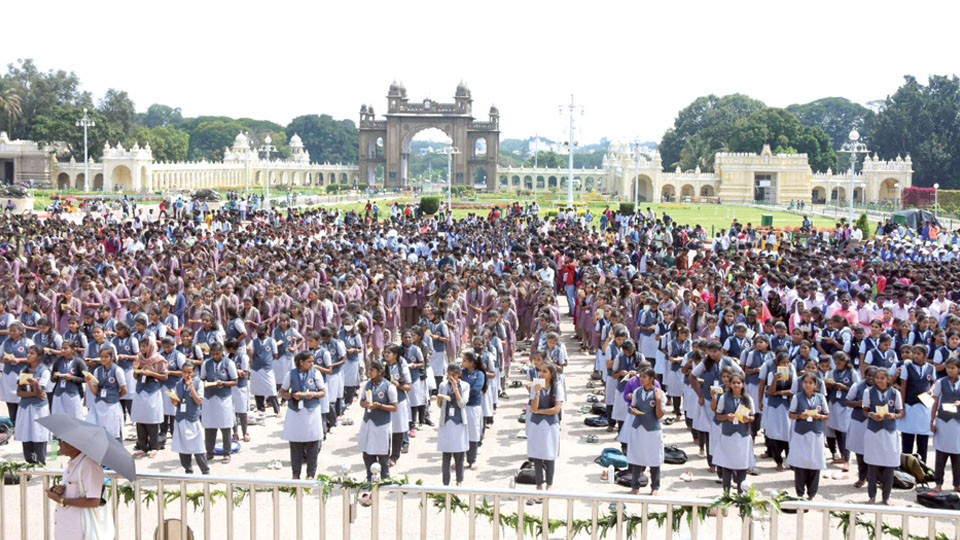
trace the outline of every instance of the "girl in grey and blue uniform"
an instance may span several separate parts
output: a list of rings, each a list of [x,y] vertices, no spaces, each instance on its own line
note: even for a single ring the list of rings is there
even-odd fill
[[[531,388],[530,416],[527,425],[527,456],[534,464],[537,490],[542,490],[545,482],[547,491],[551,489],[554,479],[555,461],[559,454],[560,422],[559,414],[565,397],[556,366],[550,361],[544,361],[539,370],[539,374],[544,383],[542,387],[538,383],[534,383]]]
[[[463,379],[470,387],[466,410],[467,414],[467,428],[469,445],[467,455],[467,463],[472,470],[476,470],[477,450],[482,439],[483,429],[482,398],[488,387],[485,366],[480,356],[475,351],[464,351],[462,365],[463,373]]]
[[[117,440],[122,440],[123,412],[119,401],[127,392],[127,383],[124,371],[115,364],[115,350],[112,346],[100,348],[100,364],[92,374],[94,376],[86,378],[87,385],[94,397],[93,407],[89,408],[87,420],[105,428],[108,433]]]
[[[20,373],[27,367],[27,349],[34,343],[23,336],[24,326],[18,321],[12,321],[7,328],[9,334],[2,342],[2,354],[0,360],[3,364],[2,380],[0,380],[0,397],[7,405],[9,416],[15,427],[20,399],[18,389]]]
[[[344,391],[343,396],[344,406],[348,407],[352,404],[360,385],[361,368],[363,370],[363,357],[364,349],[363,340],[352,316],[344,314],[343,325],[340,330],[338,336],[346,352],[346,359],[341,371]]]
[[[926,462],[928,453],[928,443],[931,432],[930,428],[931,408],[923,403],[920,399],[921,394],[929,394],[936,379],[935,366],[927,361],[927,349],[925,345],[903,346],[902,351],[905,356],[909,357],[902,366],[900,373],[900,390],[905,402],[905,418],[898,423],[902,438],[902,453],[909,454],[913,453],[914,439],[921,461]]]
[[[278,355],[273,367],[275,379],[281,381],[287,372],[294,368],[294,355],[298,345],[303,339],[302,335],[294,328],[291,326],[289,316],[284,313],[279,316],[278,323],[272,334],[277,347],[277,353]],[[277,382],[277,388],[281,385]]]
[[[636,494],[639,490],[640,476],[648,466],[651,472],[651,495],[657,496],[660,485],[660,473],[664,458],[661,419],[665,413],[668,398],[662,391],[654,386],[656,375],[655,369],[647,367],[640,372],[641,386],[634,391],[631,397],[628,421],[624,429],[628,431],[627,440],[627,458],[631,472],[631,493]],[[673,356],[665,356],[665,362]]]
[[[132,335],[130,327],[125,323],[120,322],[117,326],[116,330],[117,334],[112,341],[117,353],[117,364],[119,368],[123,370],[125,379],[128,383],[132,384],[137,379],[134,375],[134,363],[137,359],[139,354],[139,339]],[[128,392],[121,399],[121,405],[125,419],[131,411],[134,392]]]
[[[755,409],[750,396],[746,394],[743,374],[735,371],[729,375],[729,391],[722,394],[715,400],[715,413],[717,421],[721,423],[718,443],[715,447],[713,462],[721,471],[723,489],[725,493],[729,492],[732,481],[736,483],[738,492],[742,494],[742,484],[745,479],[747,470],[753,466],[753,445],[749,427],[753,420]],[[742,405],[750,411],[744,418],[736,414]]]
[[[833,430],[837,443],[843,469],[846,473],[849,469],[849,456],[850,452],[847,444],[853,409],[847,405],[846,397],[849,391],[860,379],[859,372],[849,364],[849,356],[841,350],[833,354],[833,359],[835,367],[829,372],[828,377],[832,382],[827,382],[827,401],[830,408],[830,415],[826,422],[826,427]]]
[[[830,417],[830,411],[826,397],[818,391],[820,381],[815,374],[805,373],[800,377],[802,389],[792,397],[789,409],[789,416],[793,423],[790,437],[787,463],[794,469],[795,487],[798,497],[807,496],[812,500],[818,492],[820,471],[826,468],[824,456],[824,421]]]
[[[409,420],[410,416],[409,401],[407,394],[410,388],[410,382],[411,378],[409,369],[403,357],[404,348],[400,345],[389,345],[384,349],[385,365],[386,370],[385,376],[391,384],[395,387],[398,400],[397,409],[391,416],[391,453],[390,458],[391,466],[394,466],[399,459],[404,441],[404,436],[409,432]]]
[[[683,362],[692,350],[692,346],[689,329],[680,326],[675,332],[671,332],[665,335],[669,340],[665,347],[664,364],[664,381],[666,388],[666,396],[672,400],[675,420],[679,420],[681,415],[681,402],[684,391],[683,376],[681,368]]]
[[[391,416],[397,409],[398,401],[396,387],[388,382],[384,377],[384,367],[382,361],[372,359],[370,369],[369,378],[366,382],[361,393],[360,406],[365,409],[363,419],[358,437],[358,447],[362,453],[368,481],[372,480],[373,473],[370,467],[377,461],[381,468],[381,478],[388,478],[390,467],[389,458],[391,439]]]
[[[27,359],[28,363],[22,373],[27,375],[27,384],[20,384],[17,391],[20,401],[18,410],[17,427],[15,434],[15,440],[21,441],[23,446],[24,460],[28,463],[46,465],[46,444],[52,439],[50,431],[39,424],[37,420],[48,416],[50,412],[45,390],[51,379],[50,369],[42,362],[43,348],[33,345],[28,348]]]
[[[944,372],[946,376],[938,380],[933,389],[934,402],[931,415],[931,430],[934,434],[935,464],[935,489],[939,491],[944,483],[945,472],[947,461],[951,462],[954,491],[960,491],[960,415],[956,411],[960,403],[960,360],[954,357],[944,361]],[[944,405],[952,405],[950,413],[945,409]]]
[[[281,395],[289,404],[283,428],[282,439],[289,442],[293,479],[299,479],[304,460],[307,466],[307,477],[312,478],[316,475],[318,456],[324,436],[324,422],[321,406],[321,399],[325,392],[325,384],[321,373],[314,365],[314,357],[310,352],[302,351],[294,358],[297,366],[285,375],[281,387]]]
[[[203,364],[200,371],[200,379],[205,382],[204,395],[204,401],[201,418],[205,433],[205,447],[208,461],[213,458],[218,429],[222,435],[223,464],[229,463],[231,459],[231,432],[234,425],[235,419],[231,388],[237,384],[236,365],[224,356],[223,346],[218,342],[214,342],[210,347],[210,356]]]
[[[233,405],[236,412],[237,421],[233,428],[233,440],[240,440],[241,434],[244,442],[250,442],[248,431],[248,418],[250,391],[249,383],[250,377],[250,362],[245,349],[237,338],[228,338],[224,344],[228,357],[235,365],[238,377],[236,386],[232,388],[231,396],[233,400]]]
[[[280,415],[280,408],[277,398],[277,393],[274,370],[274,366],[278,353],[275,341],[269,334],[269,328],[267,324],[261,324],[257,329],[257,336],[250,342],[249,349],[252,357],[250,378],[250,391],[254,397],[257,411],[262,414],[265,410],[265,404],[269,403],[272,407],[276,416]]]
[[[79,419],[83,419],[83,404],[82,400],[83,384],[83,372],[88,369],[82,357],[82,351],[77,349],[74,342],[67,342],[62,345],[62,351],[53,368],[53,378],[54,382],[53,399],[50,411],[55,414],[64,414]]]
[[[167,364],[167,379],[163,382],[164,392],[173,392],[176,388],[181,376],[181,369],[186,362],[185,355],[176,349],[176,340],[171,336],[166,336],[160,342],[160,352]],[[160,429],[161,448],[165,445],[165,441],[168,433],[173,434],[177,406],[169,399],[162,399],[164,412],[164,419]]]
[[[460,365],[452,364],[447,367],[448,379],[439,385],[437,399],[437,405],[441,409],[440,420],[437,437],[437,450],[442,453],[442,477],[443,485],[447,486],[450,482],[451,458],[455,463],[457,487],[462,484],[464,476],[464,462],[465,454],[469,447],[467,428],[467,397],[470,391],[469,383],[461,380],[462,371]]]
[[[194,457],[202,474],[209,474],[209,467],[205,451],[203,430],[200,419],[201,415],[203,388],[203,383],[195,374],[196,368],[194,364],[188,362],[181,367],[181,378],[177,381],[173,391],[177,397],[168,399],[176,408],[173,433],[172,451],[179,454],[180,463],[184,467],[186,474],[193,474],[192,463]]]
[[[873,387],[876,373],[879,369],[870,365],[864,372],[864,379],[854,384],[846,394],[846,405],[851,408],[851,419],[847,437],[847,448],[857,456],[858,474],[858,479],[853,487],[862,488],[866,482],[868,469],[864,457],[864,441],[867,428],[867,418],[862,403],[865,393]]]
[[[410,389],[407,393],[411,414],[409,421],[410,436],[415,436],[417,424],[415,420],[419,419],[419,425],[423,424],[427,407],[428,394],[426,387],[426,363],[419,345],[415,344],[413,338],[414,330],[405,330],[402,336],[403,356],[410,372]]]
[[[875,504],[878,480],[882,482],[882,502],[887,505],[891,493],[893,481],[893,472],[900,464],[900,443],[895,420],[904,418],[904,410],[900,393],[890,385],[891,376],[886,369],[879,369],[876,374],[874,387],[864,394],[863,407],[867,415],[867,430],[864,435],[864,457],[868,467],[867,480],[869,503]],[[885,416],[878,414],[878,408],[887,408]]]

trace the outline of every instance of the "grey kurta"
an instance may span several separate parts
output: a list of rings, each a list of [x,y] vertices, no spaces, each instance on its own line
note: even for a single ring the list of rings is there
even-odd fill
[[[390,449],[392,429],[390,421],[378,426],[372,419],[365,419],[361,424],[358,436],[358,447],[360,451],[372,455],[385,455],[390,453]],[[397,404],[397,397],[396,388],[383,379],[378,385],[369,379],[364,385],[361,395],[364,401],[368,391],[372,394],[373,400],[393,404]]]
[[[796,420],[790,435],[787,464],[795,468],[822,470],[826,468],[826,461],[824,455],[824,432],[816,433],[812,430],[802,434],[798,432],[796,425],[806,421]],[[828,403],[822,394],[814,394],[813,399],[819,401],[816,405],[821,414],[830,414]],[[803,412],[799,396],[795,395],[791,400],[789,411],[799,414]],[[824,422],[824,431],[826,426]]]

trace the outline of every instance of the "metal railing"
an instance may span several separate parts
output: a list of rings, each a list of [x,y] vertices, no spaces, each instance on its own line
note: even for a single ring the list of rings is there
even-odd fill
[[[542,491],[431,487],[418,485],[382,485],[369,490],[369,519],[358,520],[357,489],[333,487],[327,491],[315,481],[305,481],[168,474],[142,474],[136,482],[118,487],[118,477],[109,473],[111,480],[107,493],[119,539],[200,537],[192,528],[203,531],[202,539],[267,538],[290,540],[365,537],[377,540],[392,538],[445,538],[560,538],[676,538],[742,538],[825,538],[943,538],[960,540],[960,512],[914,508],[816,502],[783,501],[779,510],[772,506],[768,515],[739,516],[736,507],[706,515],[715,500],[704,499]],[[20,485],[0,488],[0,540],[11,538],[52,539],[54,505],[44,494],[62,470],[35,470],[19,472]],[[19,514],[13,537],[7,529],[11,511]],[[525,503],[536,498],[540,506],[535,510]],[[884,533],[875,537],[868,532],[871,526]],[[381,522],[392,513],[392,527]],[[883,519],[898,519],[897,523],[885,523]],[[192,486],[200,486],[199,491],[187,492]],[[10,490],[19,493],[11,500]]]

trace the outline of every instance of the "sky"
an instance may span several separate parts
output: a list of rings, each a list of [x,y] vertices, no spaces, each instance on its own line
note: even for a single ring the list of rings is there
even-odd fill
[[[33,58],[41,69],[63,69],[77,73],[85,89],[99,99],[109,87],[127,91],[141,112],[154,102],[181,108],[184,116],[219,115],[272,120],[284,125],[298,115],[324,113],[357,121],[363,103],[385,113],[387,88],[394,79],[403,82],[412,101],[428,98],[450,103],[458,82],[464,81],[472,91],[474,116],[484,120],[492,103],[501,111],[501,138],[533,136],[567,140],[567,104],[576,104],[574,137],[580,145],[601,139],[659,141],[680,110],[700,95],[742,93],[779,107],[837,95],[862,103],[892,95],[907,73],[925,81],[929,74],[960,74],[960,41],[955,37],[960,1],[867,2],[639,1],[400,1],[226,2],[208,0],[152,2],[51,0],[47,2],[12,2],[2,8],[4,23],[0,60],[3,66],[20,58]]]

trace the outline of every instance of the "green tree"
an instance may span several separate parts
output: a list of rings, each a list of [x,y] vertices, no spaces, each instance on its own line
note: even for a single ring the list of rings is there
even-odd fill
[[[680,154],[680,168],[684,171],[694,170],[698,167],[703,171],[713,171],[715,154],[720,148],[715,147],[715,145],[699,134],[695,134],[687,139],[683,149]]]
[[[525,166],[532,167],[536,164],[537,167],[552,168],[564,168],[568,167],[568,157],[551,151],[538,151],[536,158],[532,157],[528,158],[525,163]]]
[[[358,129],[351,119],[335,120],[332,116],[325,114],[319,115],[311,114],[296,117],[285,127],[285,132],[288,137],[298,134],[301,138],[306,149],[310,153],[311,161],[321,163],[356,163],[358,159],[359,137]]]
[[[758,152],[764,144],[769,144],[774,153],[806,153],[812,170],[824,173],[828,168],[837,169],[837,157],[829,137],[819,126],[812,127],[801,124],[795,115],[784,109],[768,107],[754,113],[748,117],[738,121],[729,140],[729,147],[731,152]]]
[[[138,123],[149,128],[153,128],[163,126],[178,126],[183,120],[180,108],[173,108],[169,106],[160,104],[151,104],[145,113],[139,114],[137,119]]]
[[[235,120],[217,120],[200,122],[189,134],[189,140],[188,159],[193,160],[207,159],[209,161],[218,161],[223,159],[223,148],[231,146],[237,134],[245,130],[245,126]]]
[[[960,189],[960,79],[956,76],[932,75],[925,86],[911,76],[905,76],[905,83],[892,95],[887,97],[877,115],[871,135],[871,150],[886,157],[911,155],[914,169],[913,184],[917,186],[929,187],[938,182],[943,189]]]
[[[121,134],[125,139],[129,137],[133,136],[137,115],[134,103],[129,97],[127,92],[114,89],[108,89],[103,98],[98,102],[97,110],[103,114],[107,121],[111,123],[115,131]]]
[[[792,104],[785,109],[794,114],[803,125],[821,127],[830,137],[837,150],[847,140],[849,131],[854,127],[859,131],[864,141],[869,141],[869,131],[875,115],[870,109],[841,97],[827,97],[805,104]]]
[[[50,113],[55,106],[72,106],[94,108],[90,94],[79,90],[80,81],[76,74],[62,70],[42,72],[38,69],[32,59],[20,59],[15,63],[7,64],[8,72],[3,78],[5,87],[13,88],[20,97],[21,115],[8,115],[0,120],[11,138],[26,138],[30,137],[33,126],[38,116]]]
[[[673,127],[667,130],[658,146],[664,166],[668,170],[682,164],[681,155],[690,137],[698,133],[704,142],[696,142],[697,148],[705,144],[710,148],[709,156],[703,160],[711,164],[708,168],[700,167],[706,171],[712,171],[713,155],[727,143],[738,121],[765,107],[763,102],[742,94],[733,94],[721,97],[712,94],[700,97],[679,112]]]
[[[165,162],[174,162],[187,160],[190,138],[188,132],[167,125],[150,128],[139,126],[136,131],[137,142],[142,146],[149,143],[155,160]]]
[[[2,78],[0,78],[0,113],[3,113],[6,117],[8,125],[12,124],[14,118],[18,119],[22,114],[22,102],[21,97],[15,88],[9,85],[5,84]]]
[[[79,161],[83,160],[83,130],[75,126],[76,120],[82,116],[83,112],[80,107],[67,105],[57,105],[36,117],[33,123],[29,138],[40,143],[48,143],[61,142],[66,143],[68,153]],[[89,156],[96,160],[101,158],[104,145],[109,141],[113,146],[122,141],[121,135],[102,113],[96,110],[91,110],[87,112],[96,125],[88,129],[88,140]]]

